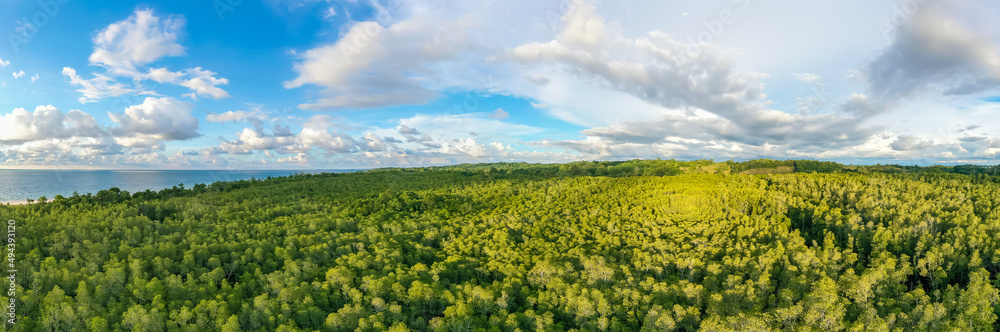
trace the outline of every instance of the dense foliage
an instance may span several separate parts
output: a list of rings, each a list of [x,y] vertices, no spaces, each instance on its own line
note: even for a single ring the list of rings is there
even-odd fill
[[[255,330],[308,331],[469,331],[588,330],[637,331],[812,331],[993,331],[997,323],[1000,280],[1000,180],[994,167],[847,166],[829,162],[760,160],[747,162],[675,161],[582,162],[562,165],[492,164],[294,176],[130,193],[113,189],[85,195],[60,196],[24,206],[0,206],[0,218],[17,220],[17,323],[3,328],[21,331],[232,331]]]

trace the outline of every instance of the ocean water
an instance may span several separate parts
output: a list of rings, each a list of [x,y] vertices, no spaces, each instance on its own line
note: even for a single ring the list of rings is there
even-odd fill
[[[239,171],[221,170],[130,170],[124,171],[102,170],[0,170],[0,202],[19,202],[44,196],[50,200],[56,195],[70,196],[75,192],[83,195],[114,187],[133,193],[148,190],[156,191],[182,184],[188,189],[199,183],[209,184],[219,181],[232,181],[256,178],[278,177],[301,173],[341,173],[352,172],[358,170],[317,170],[313,171],[289,170],[282,171],[248,170]]]

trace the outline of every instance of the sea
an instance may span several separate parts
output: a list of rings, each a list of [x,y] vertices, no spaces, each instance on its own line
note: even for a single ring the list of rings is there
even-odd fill
[[[209,184],[220,181],[232,181],[286,176],[302,173],[316,174],[321,173],[348,173],[362,170],[152,170],[0,170],[0,202],[20,202],[45,196],[50,200],[56,195],[71,196],[74,192],[84,195],[88,193],[95,194],[99,191],[115,187],[132,193],[148,190],[157,191],[183,184],[186,189],[200,183]]]

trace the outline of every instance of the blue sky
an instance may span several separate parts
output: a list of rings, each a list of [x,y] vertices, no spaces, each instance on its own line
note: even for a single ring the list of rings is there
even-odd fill
[[[139,3],[46,0],[2,2],[0,15],[0,168],[325,169],[508,161],[553,162],[647,158],[707,159],[804,158],[859,163],[952,164],[968,163],[997,164],[1000,151],[1000,54],[996,4],[956,1],[847,1],[819,4],[788,0],[660,1],[620,1],[280,0],[155,1]]]

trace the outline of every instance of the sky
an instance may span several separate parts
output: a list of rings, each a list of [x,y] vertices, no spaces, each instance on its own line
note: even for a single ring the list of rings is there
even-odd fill
[[[0,0],[0,168],[163,169],[344,169],[491,162],[565,162],[582,160],[675,159],[743,160],[761,158],[830,160],[854,164],[1000,164],[1000,39],[1000,4],[986,1],[940,0],[846,0],[842,1],[750,0],[670,1],[547,0],[243,0],[160,1]]]

